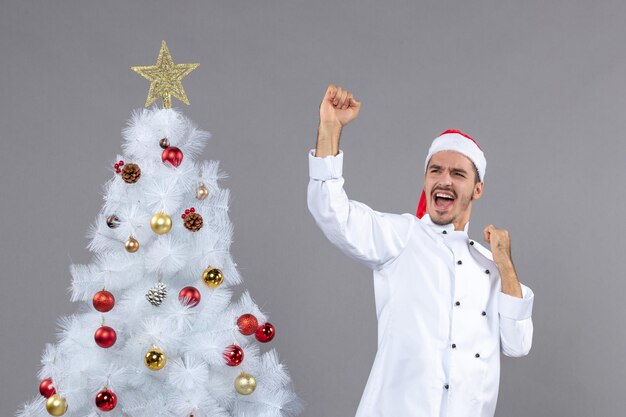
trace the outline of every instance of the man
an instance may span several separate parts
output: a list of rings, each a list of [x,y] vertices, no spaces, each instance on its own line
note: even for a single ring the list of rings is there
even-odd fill
[[[320,121],[316,149],[309,154],[310,180],[308,190],[308,207],[327,238],[341,250],[373,270],[378,329],[378,349],[370,375],[357,412],[357,417],[493,417],[495,410],[499,384],[500,354],[516,357],[527,355],[531,347],[533,330],[531,315],[534,296],[529,288],[519,283],[511,257],[508,231],[489,225],[484,230],[484,238],[491,248],[491,252],[469,238],[467,232],[473,201],[479,199],[483,192],[486,162],[483,152],[472,138],[458,131],[446,131],[433,141],[426,159],[424,186],[417,215],[380,213],[361,203],[349,200],[343,188],[342,168],[343,154],[339,149],[341,128],[357,117],[361,104],[346,90],[330,84],[320,106]]]

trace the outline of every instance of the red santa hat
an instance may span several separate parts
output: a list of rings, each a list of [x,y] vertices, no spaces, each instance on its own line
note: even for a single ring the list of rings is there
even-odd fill
[[[483,152],[475,140],[468,135],[458,130],[451,129],[446,131],[433,140],[431,145],[425,163],[425,172],[431,158],[435,153],[443,151],[454,151],[462,154],[467,157],[472,161],[478,172],[480,181],[484,181],[486,169],[486,160]],[[420,220],[426,212],[426,199],[425,192],[422,191],[416,214]]]

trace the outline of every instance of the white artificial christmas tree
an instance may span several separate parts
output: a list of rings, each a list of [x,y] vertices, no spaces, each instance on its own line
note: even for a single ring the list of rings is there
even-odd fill
[[[273,349],[262,353],[261,345],[272,340],[275,330],[246,291],[234,302],[232,287],[242,282],[230,252],[232,225],[228,216],[229,191],[220,187],[219,180],[224,178],[217,161],[196,161],[210,136],[171,106],[171,95],[187,102],[180,80],[198,64],[174,64],[164,41],[155,67],[133,67],[152,81],[147,106],[154,97],[163,99],[163,110],[155,107],[135,112],[123,132],[123,155],[118,155],[113,163],[114,176],[104,187],[104,204],[89,233],[93,262],[87,265],[71,265],[72,300],[82,303],[80,309],[73,315],[61,319],[57,344],[47,345],[42,359],[40,395],[17,412],[17,417],[42,417],[50,415],[73,417],[200,417],[255,416],[279,417],[297,415],[302,408],[292,389],[289,376]]]

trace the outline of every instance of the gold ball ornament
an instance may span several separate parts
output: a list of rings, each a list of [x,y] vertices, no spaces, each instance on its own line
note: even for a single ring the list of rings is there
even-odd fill
[[[46,402],[46,409],[50,415],[55,416],[61,416],[65,414],[67,410],[67,404],[65,398],[64,398],[57,394],[56,394],[49,397]]]
[[[210,288],[217,288],[224,280],[222,272],[220,269],[209,266],[204,270],[202,277],[204,283]]]
[[[131,235],[125,243],[125,249],[130,253],[136,253],[139,248],[139,242],[132,236]]]
[[[160,349],[156,347],[152,347],[146,354],[144,358],[144,362],[147,368],[151,370],[156,371],[160,370],[166,365],[167,359],[165,353]]]
[[[234,385],[237,392],[242,395],[249,395],[255,391],[256,387],[256,381],[255,377],[249,374],[243,372],[234,380]]]
[[[196,194],[196,198],[199,200],[203,200],[207,198],[209,194],[209,191],[207,187],[202,183],[199,183],[201,184],[197,187]]]
[[[172,226],[172,221],[170,216],[166,214],[161,212],[156,214],[151,217],[150,225],[153,231],[154,232],[160,235],[167,233],[171,230]]]

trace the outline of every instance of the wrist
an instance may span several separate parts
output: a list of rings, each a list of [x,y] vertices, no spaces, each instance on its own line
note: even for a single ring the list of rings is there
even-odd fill
[[[505,255],[501,256],[503,257],[498,257],[494,256],[494,261],[500,273],[501,277],[516,277],[516,272],[515,267],[511,258]]]
[[[339,150],[339,141],[341,133],[341,124],[338,122],[320,122],[318,133],[315,156],[319,157],[334,156],[338,154]]]
[[[318,130],[321,133],[326,133],[330,135],[334,134],[338,134],[340,133],[342,128],[342,124],[337,120],[333,121],[320,121],[319,125]]]
[[[507,271],[514,270],[514,265],[512,260],[509,254],[505,251],[501,252],[496,251],[492,253],[494,262],[500,271]]]

